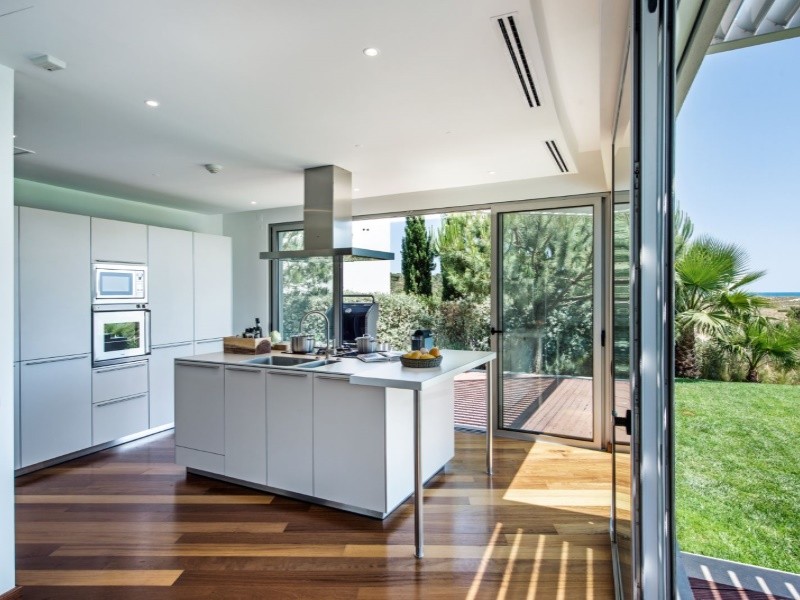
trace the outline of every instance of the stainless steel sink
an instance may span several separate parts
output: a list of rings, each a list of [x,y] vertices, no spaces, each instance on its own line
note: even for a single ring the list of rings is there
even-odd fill
[[[321,362],[312,357],[282,356],[278,356],[263,356],[245,361],[243,362],[247,364],[274,366],[306,366],[306,364],[313,362]]]
[[[298,367],[303,368],[314,368],[321,367],[326,365],[333,364],[341,362],[341,359],[325,359],[321,360],[316,360],[302,364],[297,365]]]

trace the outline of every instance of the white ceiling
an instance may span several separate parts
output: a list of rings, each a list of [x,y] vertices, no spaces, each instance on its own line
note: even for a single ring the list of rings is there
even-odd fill
[[[624,0],[139,0],[2,0],[0,10],[0,62],[16,70],[16,145],[37,152],[15,158],[16,177],[117,197],[209,213],[229,212],[302,204],[302,169],[333,163],[352,171],[356,198],[565,175],[560,174],[543,141],[556,140],[572,172],[580,153],[595,153],[609,136],[610,111],[618,84],[628,3]],[[514,12],[543,105],[529,108],[492,17]],[[48,72],[34,65],[29,58],[46,52],[68,63],[65,71]],[[224,171],[212,176],[202,167],[206,163],[221,163]],[[367,47],[380,48],[379,56],[369,59],[361,51]],[[156,110],[144,105],[149,97],[162,103]]]

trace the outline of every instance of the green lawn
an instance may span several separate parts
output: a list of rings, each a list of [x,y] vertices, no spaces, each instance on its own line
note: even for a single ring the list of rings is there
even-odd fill
[[[682,550],[796,573],[800,571],[800,386],[679,380],[676,385],[676,496],[678,537]]]

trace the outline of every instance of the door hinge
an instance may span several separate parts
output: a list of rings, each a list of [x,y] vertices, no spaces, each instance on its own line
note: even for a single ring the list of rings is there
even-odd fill
[[[605,347],[606,343],[606,331],[602,329],[600,339],[601,347]]]

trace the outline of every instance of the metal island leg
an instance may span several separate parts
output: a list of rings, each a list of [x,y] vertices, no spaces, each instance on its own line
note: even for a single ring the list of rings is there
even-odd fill
[[[494,361],[490,360],[486,364],[487,403],[486,426],[486,471],[488,475],[493,475],[493,403],[492,394],[493,372]]]
[[[414,471],[415,483],[414,514],[415,536],[415,556],[418,558],[423,558],[424,532],[423,497],[424,491],[423,485],[422,462],[421,400],[421,391],[415,389],[414,394]]]

